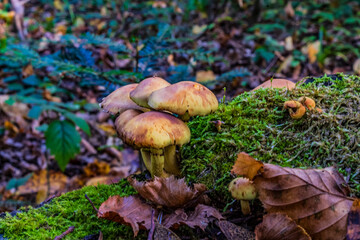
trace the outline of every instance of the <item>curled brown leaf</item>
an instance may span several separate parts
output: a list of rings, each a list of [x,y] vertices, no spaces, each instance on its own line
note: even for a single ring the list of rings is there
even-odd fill
[[[194,206],[198,203],[203,202],[203,195],[206,190],[206,186],[202,184],[194,184],[193,188],[189,187],[185,182],[184,178],[180,179],[177,179],[173,176],[167,178],[161,178],[155,177],[153,180],[145,182],[139,182],[135,179],[129,177],[128,180],[138,193],[144,198],[157,205],[164,206],[171,208],[183,208],[188,207],[192,205]]]
[[[136,237],[140,229],[145,229],[149,230],[151,226],[151,220],[152,210],[151,206],[143,202],[137,194],[133,196],[123,197],[117,196],[113,196],[101,204],[97,215],[98,217],[117,222],[123,224],[130,225]]]
[[[207,227],[208,223],[215,219],[219,220],[223,219],[222,215],[214,208],[213,207],[201,204],[198,204],[193,212],[187,212],[186,213],[184,209],[178,209],[173,213],[164,217],[164,221],[163,224],[164,226],[169,228],[173,227],[176,228],[181,225],[186,225],[192,228],[198,227],[202,229],[203,231]]]
[[[259,172],[260,174],[263,170],[263,165],[265,165],[261,162],[256,160],[246,153],[244,152],[240,152],[237,157],[237,159],[234,164],[232,168],[231,173],[238,175],[240,175],[250,179],[251,181]]]

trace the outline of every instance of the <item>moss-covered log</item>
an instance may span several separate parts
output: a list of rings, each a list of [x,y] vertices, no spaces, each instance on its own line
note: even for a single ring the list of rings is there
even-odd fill
[[[295,90],[289,91],[276,89],[263,89],[242,94],[227,104],[221,104],[217,112],[208,116],[195,118],[189,124],[192,133],[191,142],[181,149],[183,174],[189,182],[198,182],[205,183],[211,192],[210,196],[220,205],[224,205],[231,199],[226,187],[232,178],[230,170],[238,153],[244,151],[262,161],[293,167],[324,167],[332,165],[337,165],[340,171],[347,177],[354,194],[360,197],[359,175],[360,149],[360,78],[355,76],[346,76],[341,75],[338,80],[327,77],[320,78],[311,83],[297,86]],[[81,239],[88,235],[95,234],[100,230],[104,233],[105,239],[130,239],[133,235],[130,228],[109,221],[97,219],[94,211],[84,195],[88,195],[97,207],[111,195],[127,196],[135,192],[128,184],[125,179],[116,184],[93,187],[86,187],[80,190],[68,193],[39,208],[31,208],[18,214],[14,217],[8,215],[0,221],[0,234],[7,238],[14,239],[52,239],[66,230],[70,226],[75,226],[75,231],[69,235],[68,239]],[[297,99],[302,96],[312,97],[319,108],[323,109],[323,113],[308,110],[305,116],[299,120],[290,119],[288,112],[283,110],[283,103],[288,100]],[[214,122],[218,120],[222,121],[220,132],[216,127]],[[147,234],[141,230],[139,238],[145,238]]]
[[[311,83],[299,85],[291,91],[283,89],[260,89],[256,91],[243,93],[227,104],[221,104],[217,112],[211,115],[196,118],[189,123],[191,131],[191,142],[182,148],[182,166],[184,176],[191,182],[200,182],[206,184],[212,192],[213,197],[221,196],[222,201],[229,201],[230,196],[226,188],[231,179],[230,170],[239,152],[245,152],[262,161],[283,166],[305,168],[311,167],[318,168],[336,165],[341,173],[348,178],[350,186],[356,196],[360,197],[360,164],[360,77],[339,75],[335,77],[325,77],[314,79]],[[314,98],[317,107],[321,108],[323,112],[307,110],[306,115],[298,120],[291,119],[288,112],[282,108],[285,101],[298,99],[303,96]],[[214,121],[221,121],[221,131],[217,130]]]

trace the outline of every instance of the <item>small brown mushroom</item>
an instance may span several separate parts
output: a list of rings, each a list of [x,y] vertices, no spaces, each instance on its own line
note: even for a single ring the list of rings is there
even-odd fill
[[[167,176],[166,172],[173,174],[179,174],[180,172],[176,155],[176,145],[180,146],[190,141],[190,130],[184,122],[169,114],[160,112],[151,111],[149,112],[143,113],[136,116],[123,126],[120,134],[123,141],[131,145],[141,149],[141,151],[145,164],[152,176],[165,177]]]
[[[293,119],[298,119],[302,118],[306,111],[306,109],[300,102],[292,100],[293,101],[286,101],[284,104],[284,109],[288,109],[290,114],[290,117]]]
[[[183,81],[158,90],[153,92],[150,96],[148,102],[149,106],[154,109],[159,110],[163,110],[178,114],[181,119],[187,122],[191,116],[203,116],[208,114],[214,111],[218,108],[218,101],[215,95],[208,89],[199,83],[187,81]]]
[[[150,108],[148,104],[148,99],[151,93],[155,91],[168,86],[172,84],[169,83],[164,79],[157,77],[151,77],[143,80],[142,80],[134,90],[130,92],[130,97],[134,102],[140,106],[147,108]]]
[[[316,105],[314,100],[308,97],[300,97],[298,100],[298,101],[310,110],[316,109],[315,108]]]
[[[291,90],[296,87],[295,83],[292,82],[286,79],[270,79],[261,84],[252,90],[253,91],[262,88],[288,88],[286,89]]]
[[[233,198],[234,198],[241,201],[241,207],[242,213],[247,216],[250,212],[250,209],[249,202],[247,202],[256,198],[257,194],[255,187],[252,181],[251,182],[248,178],[238,177],[231,181],[229,185],[229,190]]]
[[[129,96],[130,92],[136,88],[138,84],[131,84],[124,86],[117,89],[110,94],[102,100],[103,101],[99,104],[102,109],[107,112],[113,115],[120,114],[128,109],[133,109],[143,111],[147,111],[147,109],[139,106],[131,100]]]

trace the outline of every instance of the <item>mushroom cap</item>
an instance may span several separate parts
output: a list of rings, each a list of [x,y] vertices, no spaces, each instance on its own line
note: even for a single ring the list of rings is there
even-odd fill
[[[165,110],[180,115],[184,115],[187,111],[190,116],[194,116],[198,115],[202,116],[210,113],[214,111],[218,108],[218,101],[216,97],[209,89],[198,83],[194,82],[187,81],[183,81],[155,91],[150,95],[148,103],[151,108],[158,110]]]
[[[137,110],[131,109],[129,109],[125,111],[118,116],[115,121],[115,126],[117,133],[118,131],[119,136],[122,136],[122,130],[126,123],[127,123],[133,118],[138,115],[142,113],[142,112]]]
[[[247,201],[255,199],[257,195],[256,189],[253,183],[253,181],[251,181],[247,178],[239,177],[231,181],[229,185],[229,190],[231,193],[232,197],[238,200],[245,200]]]
[[[290,90],[296,87],[295,83],[292,82],[286,79],[270,79],[263,83],[258,86],[251,91],[253,91],[262,88],[286,88],[289,90]]]
[[[122,132],[122,137],[123,141],[131,145],[136,146],[140,148],[154,148],[159,149],[164,148],[171,145],[182,145],[190,141],[190,131],[187,125],[179,119],[167,113],[157,112],[153,111],[149,111],[138,115],[133,118],[123,127]]]
[[[149,108],[148,101],[148,99],[151,93],[157,90],[168,86],[172,84],[169,83],[164,79],[157,77],[152,77],[142,80],[134,90],[130,92],[130,97],[134,102],[140,106],[144,107]]]
[[[102,109],[111,114],[114,115],[121,113],[128,109],[135,109],[137,110],[146,111],[146,109],[139,106],[130,99],[129,94],[130,92],[136,88],[138,84],[131,84],[124,86],[117,89],[110,94],[102,100],[103,101],[99,104]]]

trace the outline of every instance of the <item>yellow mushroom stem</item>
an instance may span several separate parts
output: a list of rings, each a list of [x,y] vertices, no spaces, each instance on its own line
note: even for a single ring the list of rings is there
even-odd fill
[[[251,214],[250,213],[250,208],[249,201],[245,200],[240,200],[241,208],[242,213],[245,215]]]
[[[187,110],[183,115],[179,115],[179,118],[186,123],[187,122],[189,121],[190,117],[189,113]]]
[[[146,168],[147,169],[150,171],[151,171],[151,166],[150,151],[149,149],[141,148],[140,150],[143,161]]]
[[[180,175],[180,167],[179,169],[176,153],[176,147],[175,145],[171,145],[163,149],[154,149],[152,150],[148,148],[144,148],[140,149],[141,155],[145,166],[150,172],[152,176],[156,176],[163,177],[168,176],[167,172],[168,173],[175,175]],[[163,168],[166,172],[161,173],[160,164],[162,164],[164,161]],[[156,173],[152,170],[156,168],[157,173]],[[161,156],[156,156],[158,155],[163,155]],[[153,160],[155,161],[153,164]]]
[[[151,169],[150,171],[153,178],[154,176],[161,177],[166,177],[166,175],[164,172],[164,162],[165,164],[164,150],[162,149],[150,148]]]
[[[166,171],[167,172],[174,175],[180,175],[180,170],[179,165],[177,159],[176,149],[176,145],[170,145],[164,149],[165,164],[164,168]]]

